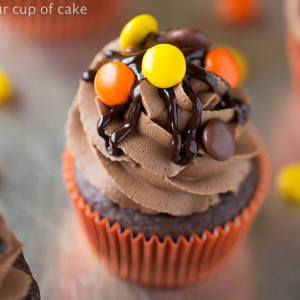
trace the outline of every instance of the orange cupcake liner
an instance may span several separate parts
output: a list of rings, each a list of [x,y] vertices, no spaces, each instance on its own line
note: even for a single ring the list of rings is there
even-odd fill
[[[6,15],[2,15],[1,18],[7,29],[12,31],[20,35],[41,40],[60,40],[64,38],[69,38],[81,36],[94,30],[106,23],[109,19],[113,17],[117,10],[119,4],[119,0],[112,0],[108,1],[102,0],[98,1],[92,0],[38,0],[1,0],[0,3],[6,4],[9,7],[9,11]],[[87,7],[87,14],[73,14],[69,15],[65,14],[62,15],[57,12],[58,7],[63,6],[72,6],[72,3],[79,7],[83,6]],[[12,7],[16,6],[27,7],[33,7],[36,9],[36,13],[30,17],[26,15],[17,15],[12,12]],[[48,7],[52,3],[54,6],[52,13],[42,14],[40,12],[42,7]]]
[[[130,228],[122,229],[119,223],[112,224],[96,212],[93,212],[80,193],[76,185],[74,160],[70,152],[66,148],[63,155],[63,170],[64,180],[74,208],[80,222],[95,253],[109,270],[122,278],[133,282],[156,287],[176,287],[191,284],[199,280],[205,279],[219,269],[232,256],[251,225],[267,193],[270,179],[270,167],[268,156],[264,150],[258,158],[259,174],[260,178],[257,189],[250,203],[233,221],[229,221],[223,226],[218,226],[212,231],[206,230],[201,236],[194,234],[188,238],[181,236],[175,241],[169,236],[165,237],[162,242],[155,234],[148,240],[143,233],[135,235]]]

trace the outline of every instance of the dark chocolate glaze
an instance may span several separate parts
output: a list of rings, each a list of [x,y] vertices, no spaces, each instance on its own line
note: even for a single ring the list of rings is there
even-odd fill
[[[126,138],[135,128],[137,124],[142,108],[141,96],[140,91],[140,85],[136,85],[131,94],[132,101],[131,102],[128,115],[126,119],[125,124],[120,127],[115,131],[113,132],[109,138],[109,143],[108,152],[112,155],[117,155],[118,153],[118,148],[119,144],[123,142]]]
[[[229,87],[228,86],[226,94],[222,97],[220,102],[216,108],[217,109],[233,108],[235,113],[234,119],[233,122],[243,125],[247,122],[250,112],[250,105],[247,103],[237,98],[230,95],[228,91],[229,91]]]
[[[170,131],[172,135],[171,150],[171,157],[172,161],[176,163],[180,163],[181,161],[181,155],[183,143],[182,144],[182,139],[178,126],[178,116],[177,101],[175,93],[173,89],[171,88],[167,88],[169,89],[160,89],[160,94],[163,98],[165,102],[167,109],[168,116],[170,121]]]
[[[193,63],[189,62],[187,62],[187,72],[186,76],[188,81],[190,81],[191,78],[195,78],[200,80],[206,84],[207,84],[211,91],[215,93],[217,93],[217,80],[215,76],[204,68],[200,66],[194,65]]]
[[[123,63],[130,67],[136,76],[138,81],[140,81],[145,78],[144,77],[141,70],[141,65],[143,57],[146,51],[146,50],[136,53],[132,53],[128,55],[121,54],[117,52],[109,50],[103,53],[111,60],[109,61],[118,61]]]
[[[164,100],[166,107],[170,123],[169,129],[172,135],[171,152],[171,157],[173,162],[180,165],[185,165],[192,161],[197,155],[201,141],[201,117],[203,108],[201,99],[193,90],[191,84],[191,79],[195,78],[205,83],[209,88],[211,92],[217,93],[217,78],[210,72],[204,68],[204,60],[210,44],[206,36],[202,32],[193,30],[188,30],[188,37],[197,40],[196,47],[190,47],[194,44],[189,41],[184,41],[184,31],[174,30],[161,34],[150,34],[142,46],[158,43],[171,41],[175,45],[179,44],[186,59],[187,70],[182,83],[185,92],[192,102],[192,110],[185,130],[181,133],[178,126],[178,113],[176,96],[173,88],[159,89],[160,94]],[[111,50],[103,52],[110,61],[119,61],[130,67],[136,76],[136,82],[135,87],[129,96],[128,105],[110,108],[100,116],[97,126],[99,135],[105,139],[108,152],[112,155],[117,155],[121,153],[118,147],[134,130],[137,124],[142,108],[140,88],[140,81],[144,79],[141,66],[146,49],[133,53],[121,53]],[[236,113],[232,122],[243,124],[247,121],[249,113],[249,105],[241,100],[231,95],[229,86],[224,79],[225,85],[227,90],[224,95],[220,95],[221,100],[216,109],[220,110],[228,108],[233,108]],[[129,105],[128,116],[124,124],[109,136],[105,135],[105,129],[113,120],[122,118],[127,110]],[[97,71],[89,70],[83,74],[83,80],[89,82],[93,82]]]
[[[200,133],[201,129],[201,119],[203,108],[201,99],[198,95],[194,93],[188,76],[185,76],[183,83],[183,87],[187,95],[190,99],[192,101],[192,105],[191,114],[187,124],[185,132],[183,155],[182,156],[181,164],[185,165],[192,161],[197,155],[199,150],[200,142],[199,142],[201,135]]]
[[[98,121],[97,125],[97,129],[99,136],[100,136],[104,139],[106,143],[106,147],[108,151],[111,155],[117,155],[121,152],[116,148],[111,146],[110,144],[110,140],[109,136],[106,135],[105,130],[106,128],[112,121],[122,117],[126,111],[128,106],[127,102],[125,105],[123,105],[112,107],[107,107],[107,111],[101,114]]]
[[[186,61],[190,62],[194,60],[200,60],[202,67],[203,65],[204,59],[206,51],[202,48],[189,47],[187,48],[183,48],[182,51],[185,57]]]

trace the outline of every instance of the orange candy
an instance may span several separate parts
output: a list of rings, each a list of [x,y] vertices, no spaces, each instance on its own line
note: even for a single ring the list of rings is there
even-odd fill
[[[259,0],[214,0],[215,9],[219,17],[225,22],[231,24],[240,24],[249,22],[256,19],[260,15],[261,11],[260,2]]]
[[[94,85],[96,93],[98,97],[101,102],[108,106],[115,106],[123,104],[127,102],[130,92],[131,92],[135,82],[135,75],[131,69],[126,65],[121,62],[108,62],[101,67],[98,71],[95,78]]]
[[[205,61],[205,65],[206,69],[226,80],[232,88],[236,87],[238,85],[241,75],[239,65],[234,56],[227,49],[223,48],[212,48],[207,54]]]

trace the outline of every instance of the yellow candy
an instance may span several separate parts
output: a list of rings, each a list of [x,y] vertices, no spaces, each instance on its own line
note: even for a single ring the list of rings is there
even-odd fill
[[[0,105],[3,104],[4,104],[8,101],[11,96],[12,91],[11,86],[10,80],[9,79],[5,72],[1,69],[0,70]]]
[[[143,14],[138,16],[137,16],[130,20],[124,27],[121,32],[120,37],[120,45],[123,50],[126,50],[126,48],[131,47],[135,47],[142,43],[145,39],[150,33],[156,33],[158,30],[158,23],[156,19],[152,16],[148,14]]]
[[[241,77],[238,85],[240,86],[244,84],[245,81],[248,76],[249,71],[249,67],[248,62],[244,54],[239,50],[238,49],[231,46],[224,45],[223,47],[229,50],[235,58],[239,66],[240,70],[240,77]]]
[[[285,167],[277,174],[276,183],[278,189],[281,194],[288,200],[294,203],[299,204],[300,204],[300,164],[293,164]]]
[[[186,61],[184,56],[182,52],[176,47],[172,45],[168,44],[158,44],[151,48],[147,51],[143,58],[142,65],[142,71],[144,75],[148,80],[151,84],[159,88],[168,88],[174,86],[183,80],[186,70]]]

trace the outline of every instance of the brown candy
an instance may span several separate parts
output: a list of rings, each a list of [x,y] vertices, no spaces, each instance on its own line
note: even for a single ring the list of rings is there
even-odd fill
[[[203,32],[198,30],[192,29],[174,29],[172,30],[171,30],[166,33],[167,43],[169,43],[178,47],[182,48],[187,47],[191,47],[208,48],[211,44],[207,35]]]
[[[234,153],[235,149],[235,142],[234,133],[231,127],[226,123],[218,119],[212,119],[206,124],[203,130],[202,136],[203,144],[208,155],[216,160],[220,161],[224,161],[229,159]]]
[[[144,48],[150,48],[157,44],[166,43],[167,43],[167,38],[165,34],[163,33],[159,34],[155,33],[151,33],[146,39],[143,45]]]
[[[96,76],[97,71],[95,70],[86,70],[82,75],[82,79],[87,82],[92,83],[94,83],[94,80]]]

